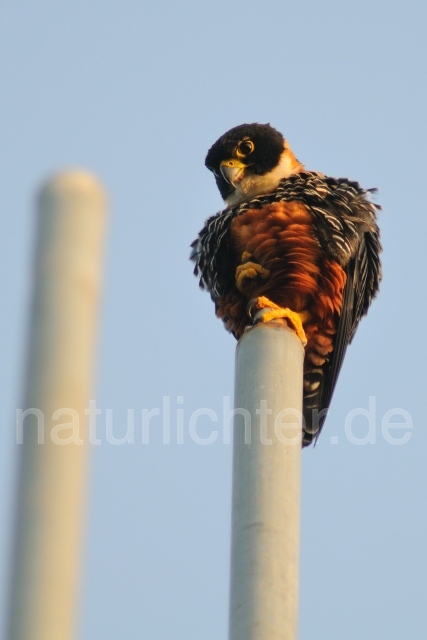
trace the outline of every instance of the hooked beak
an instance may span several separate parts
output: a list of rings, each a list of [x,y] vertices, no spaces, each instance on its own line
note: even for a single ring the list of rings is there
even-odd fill
[[[227,182],[229,184],[234,187],[243,177],[246,165],[238,160],[234,159],[229,159],[221,162],[220,165],[220,171],[223,177]]]

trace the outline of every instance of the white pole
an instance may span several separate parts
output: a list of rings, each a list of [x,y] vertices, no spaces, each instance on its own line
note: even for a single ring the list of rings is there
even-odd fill
[[[92,176],[81,171],[71,171],[59,175],[47,183],[40,193],[33,304],[31,309],[30,338],[24,409],[29,411],[18,417],[17,426],[20,460],[11,592],[7,640],[71,640],[74,630],[75,608],[81,552],[82,523],[84,503],[87,439],[85,410],[90,399],[105,217],[105,197],[102,189]]]
[[[244,333],[237,346],[236,358],[235,406],[233,469],[232,531],[230,613],[230,640],[297,640],[299,533],[299,520],[302,388],[304,351],[300,340],[292,330],[275,322],[257,325]]]

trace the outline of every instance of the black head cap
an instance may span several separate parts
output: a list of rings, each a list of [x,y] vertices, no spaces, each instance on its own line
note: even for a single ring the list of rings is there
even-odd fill
[[[205,166],[215,174],[217,184],[223,198],[229,195],[232,189],[220,174],[220,165],[222,161],[236,157],[248,167],[248,171],[255,175],[264,175],[276,167],[284,148],[284,139],[282,134],[268,124],[253,123],[240,125],[229,130],[216,141],[208,151],[205,161]],[[240,145],[246,141],[251,141],[253,150],[246,154],[239,153]],[[252,147],[247,145],[241,148],[246,151]]]

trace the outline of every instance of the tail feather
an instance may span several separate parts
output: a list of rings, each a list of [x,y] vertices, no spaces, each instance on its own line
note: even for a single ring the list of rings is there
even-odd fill
[[[303,446],[307,446],[317,440],[326,417],[327,409],[322,407],[322,403],[324,375],[323,369],[319,368],[312,368],[304,373],[303,415],[304,419],[303,430]]]

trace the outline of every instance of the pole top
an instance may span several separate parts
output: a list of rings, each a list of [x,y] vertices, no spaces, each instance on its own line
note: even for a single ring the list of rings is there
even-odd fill
[[[85,170],[76,168],[62,171],[48,178],[39,191],[39,202],[45,204],[49,204],[54,206],[70,200],[88,203],[104,208],[105,207],[106,197],[105,191],[100,181],[91,173]]]
[[[257,330],[266,330],[279,332],[280,331],[286,331],[292,333],[295,337],[295,338],[301,346],[301,348],[304,352],[304,347],[300,339],[294,330],[290,328],[285,319],[276,318],[278,319],[271,320],[267,322],[259,322],[245,329],[237,344],[240,345],[242,341],[249,337],[251,333]]]

